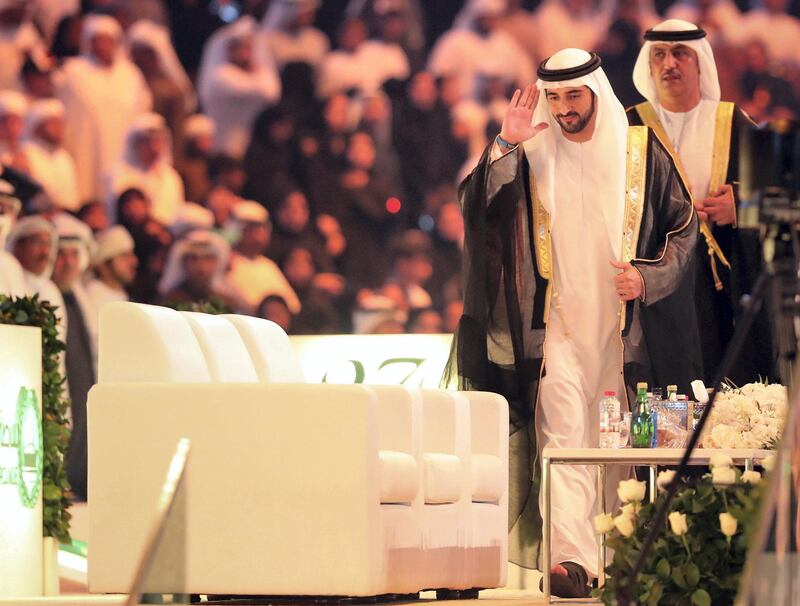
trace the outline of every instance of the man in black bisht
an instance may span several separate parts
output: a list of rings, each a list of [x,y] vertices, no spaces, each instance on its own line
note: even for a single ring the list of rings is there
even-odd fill
[[[703,377],[708,383],[713,379],[733,333],[735,320],[741,312],[739,301],[743,295],[750,293],[761,264],[758,230],[737,228],[737,199],[739,140],[741,131],[754,126],[746,114],[732,103],[720,101],[720,87],[712,49],[703,30],[685,21],[671,18],[648,31],[634,69],[633,80],[638,91],[648,100],[628,110],[629,124],[649,126],[672,155],[680,172],[690,188],[701,224],[695,276],[695,294],[704,370]],[[752,331],[748,346],[739,356],[728,378],[740,385],[771,375],[771,349],[766,315],[762,313]]]
[[[595,54],[567,48],[539,66],[538,83],[514,94],[498,136],[462,184],[460,194],[465,220],[465,309],[457,330],[446,381],[465,389],[493,391],[505,396],[510,405],[510,439],[509,560],[529,570],[540,567],[539,454],[544,447],[572,448],[598,446],[598,404],[605,390],[616,390],[625,410],[639,380],[658,385],[676,383],[686,391],[699,371],[697,329],[693,311],[692,281],[685,278],[693,260],[698,231],[690,198],[668,152],[647,127],[629,127],[624,108],[616,98]],[[548,572],[553,593],[562,597],[587,596],[590,579],[597,575],[597,546],[592,521],[596,494],[592,469],[577,466],[555,466],[551,481],[553,567]]]

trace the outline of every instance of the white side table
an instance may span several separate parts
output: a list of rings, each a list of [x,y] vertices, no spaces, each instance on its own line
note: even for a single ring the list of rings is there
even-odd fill
[[[684,449],[667,448],[644,449],[640,448],[606,449],[598,448],[545,448],[542,453],[542,488],[544,492],[543,523],[543,555],[542,559],[543,579],[543,591],[546,605],[551,603],[550,583],[551,553],[551,465],[594,465],[598,467],[597,482],[597,497],[596,502],[598,514],[605,512],[606,467],[610,465],[633,465],[648,466],[650,470],[650,495],[651,501],[655,499],[656,491],[656,470],[658,466],[677,465],[683,456]],[[708,449],[700,448],[694,450],[688,464],[694,466],[707,466],[713,454],[721,453],[730,457],[735,465],[743,465],[748,470],[774,452],[769,450],[743,449]],[[602,534],[599,539],[598,562],[598,582],[601,587],[605,581],[605,538]]]

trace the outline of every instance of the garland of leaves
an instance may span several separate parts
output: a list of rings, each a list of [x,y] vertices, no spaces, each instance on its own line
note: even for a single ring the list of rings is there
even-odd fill
[[[28,297],[10,297],[0,294],[0,324],[33,326],[41,328],[42,340],[42,414],[44,455],[43,470],[43,536],[56,538],[62,543],[69,543],[71,539],[69,531],[71,515],[68,510],[70,503],[67,494],[70,489],[66,474],[64,459],[71,434],[66,414],[71,404],[64,390],[65,377],[60,370],[59,356],[65,349],[65,344],[59,339],[57,328],[59,321],[54,308],[48,301],[39,301],[38,294]]]

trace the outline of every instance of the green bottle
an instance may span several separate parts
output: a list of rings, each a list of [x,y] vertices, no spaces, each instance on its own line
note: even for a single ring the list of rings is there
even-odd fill
[[[650,408],[647,393],[647,383],[641,382],[637,384],[637,391],[636,408],[632,415],[630,432],[631,440],[631,444],[633,448],[651,448],[653,444],[653,440],[655,431],[655,425],[652,412]]]

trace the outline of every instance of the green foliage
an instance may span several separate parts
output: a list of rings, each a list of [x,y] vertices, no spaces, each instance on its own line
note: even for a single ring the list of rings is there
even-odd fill
[[[712,485],[711,474],[706,474],[692,486],[684,484],[678,491],[670,506],[670,512],[686,513],[689,531],[682,537],[674,534],[667,523],[661,528],[631,595],[640,605],[689,606],[729,605],[734,602],[748,547],[748,533],[755,527],[760,495],[760,484],[752,485],[740,481],[729,487],[717,488]],[[601,599],[605,605],[616,604],[615,595],[620,582],[628,583],[630,573],[654,520],[655,514],[667,494],[662,491],[655,504],[643,504],[635,518],[635,529],[631,537],[623,537],[616,528],[607,535],[606,545],[614,550],[613,560],[606,568],[606,585],[593,591],[593,596]],[[727,512],[736,518],[738,525],[736,533],[728,539],[721,531],[719,514]]]
[[[224,314],[230,314],[234,312],[227,304],[220,299],[215,298],[206,301],[196,302],[188,302],[166,301],[163,306],[172,308],[178,311],[187,311],[203,313],[215,315]]]
[[[38,295],[11,298],[0,294],[0,324],[8,324],[41,327],[42,341],[42,424],[44,452],[43,477],[43,536],[56,538],[61,542],[70,542],[69,528],[71,515],[68,510],[70,503],[67,494],[70,488],[66,475],[64,460],[70,437],[70,430],[67,415],[70,403],[64,389],[65,378],[60,369],[59,356],[66,346],[59,338],[57,330],[58,319],[54,312],[56,308],[48,302],[39,300]]]

